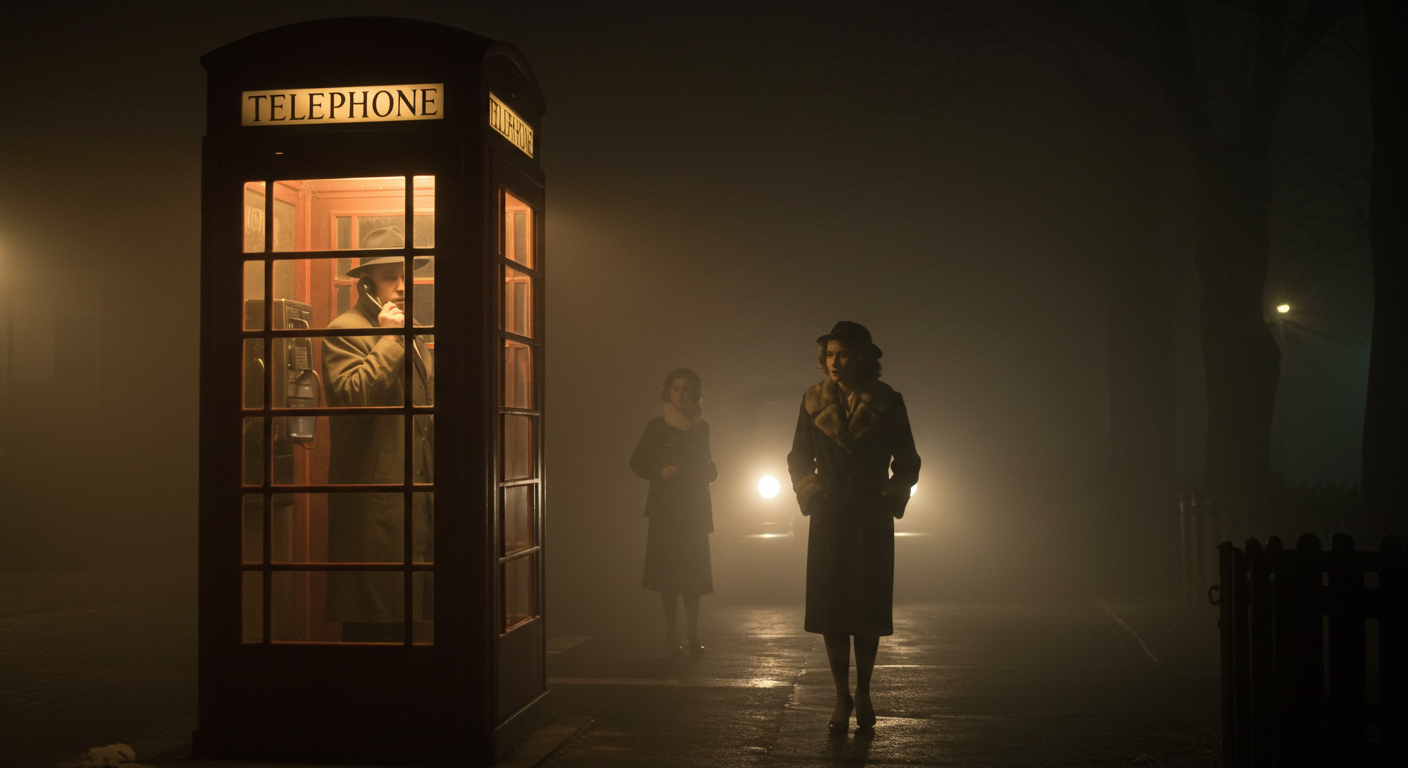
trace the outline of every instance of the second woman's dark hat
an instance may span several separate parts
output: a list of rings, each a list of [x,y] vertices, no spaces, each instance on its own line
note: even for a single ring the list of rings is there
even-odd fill
[[[836,340],[852,347],[868,346],[877,360],[883,354],[880,348],[872,342],[871,335],[866,327],[856,322],[842,320],[837,322],[829,333],[818,338],[817,343],[823,345],[832,340]]]

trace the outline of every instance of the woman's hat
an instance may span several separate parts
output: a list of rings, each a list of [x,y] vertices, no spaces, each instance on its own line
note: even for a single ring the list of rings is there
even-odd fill
[[[870,332],[862,325],[855,322],[842,320],[836,323],[832,328],[831,332],[818,338],[817,343],[823,345],[832,340],[839,341],[852,348],[868,346],[877,360],[883,354],[880,348],[872,342]]]

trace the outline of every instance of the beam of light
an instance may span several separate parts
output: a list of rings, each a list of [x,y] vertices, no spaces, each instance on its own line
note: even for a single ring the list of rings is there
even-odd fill
[[[1288,304],[1284,303],[1280,304],[1276,307],[1276,311],[1281,314],[1286,314],[1290,312],[1291,306]]]
[[[777,496],[780,489],[780,485],[777,479],[771,476],[765,476],[758,482],[758,492],[765,498],[773,498]]]
[[[1097,603],[1103,610],[1121,626],[1130,633],[1139,644],[1144,653],[1156,663],[1160,663],[1158,658],[1151,652],[1143,640],[1133,628],[1131,627],[1111,609],[1105,603]]]
[[[593,678],[549,677],[548,681],[549,685],[568,685],[572,684],[593,685],[689,687],[746,688],[772,688],[791,686],[791,682],[761,678],[691,678],[687,679],[671,678]]]

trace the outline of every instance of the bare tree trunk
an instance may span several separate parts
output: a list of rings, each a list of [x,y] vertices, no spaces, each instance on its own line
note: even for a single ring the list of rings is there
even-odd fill
[[[1205,365],[1208,424],[1205,484],[1211,490],[1257,503],[1265,497],[1270,477],[1270,436],[1280,364],[1280,351],[1264,319],[1264,295],[1269,257],[1270,172],[1264,164],[1243,158],[1204,169],[1200,177],[1197,262],[1202,291],[1200,330]]]
[[[1408,448],[1408,409],[1403,402],[1408,393],[1408,320],[1403,309],[1403,297],[1408,296],[1408,152],[1404,137],[1408,130],[1408,112],[1403,95],[1408,92],[1408,4],[1400,0],[1369,0],[1365,4],[1365,19],[1369,42],[1373,144],[1371,167],[1370,239],[1372,251],[1375,301],[1362,448],[1361,484],[1372,533],[1408,533]]]
[[[1292,25],[1289,0],[1258,0],[1248,3],[1247,45],[1239,69],[1230,70],[1242,93],[1235,118],[1215,120],[1205,91],[1198,50],[1185,3],[1153,0],[1147,4],[1160,55],[1153,69],[1161,78],[1186,140],[1200,164],[1197,261],[1202,293],[1200,323],[1205,368],[1208,423],[1205,485],[1214,492],[1235,495],[1259,506],[1270,499],[1270,437],[1281,353],[1265,321],[1265,286],[1269,257],[1272,172],[1270,166],[1271,138],[1286,80],[1351,5],[1337,0],[1317,0]]]

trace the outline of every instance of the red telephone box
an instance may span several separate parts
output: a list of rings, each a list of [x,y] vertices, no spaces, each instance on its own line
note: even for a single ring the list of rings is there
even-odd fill
[[[202,57],[209,79],[202,196],[199,722],[193,749],[209,757],[490,764],[549,717],[543,622],[543,413],[544,179],[539,163],[544,102],[528,63],[514,47],[440,25],[403,19],[353,18],[300,23],[246,37]]]

